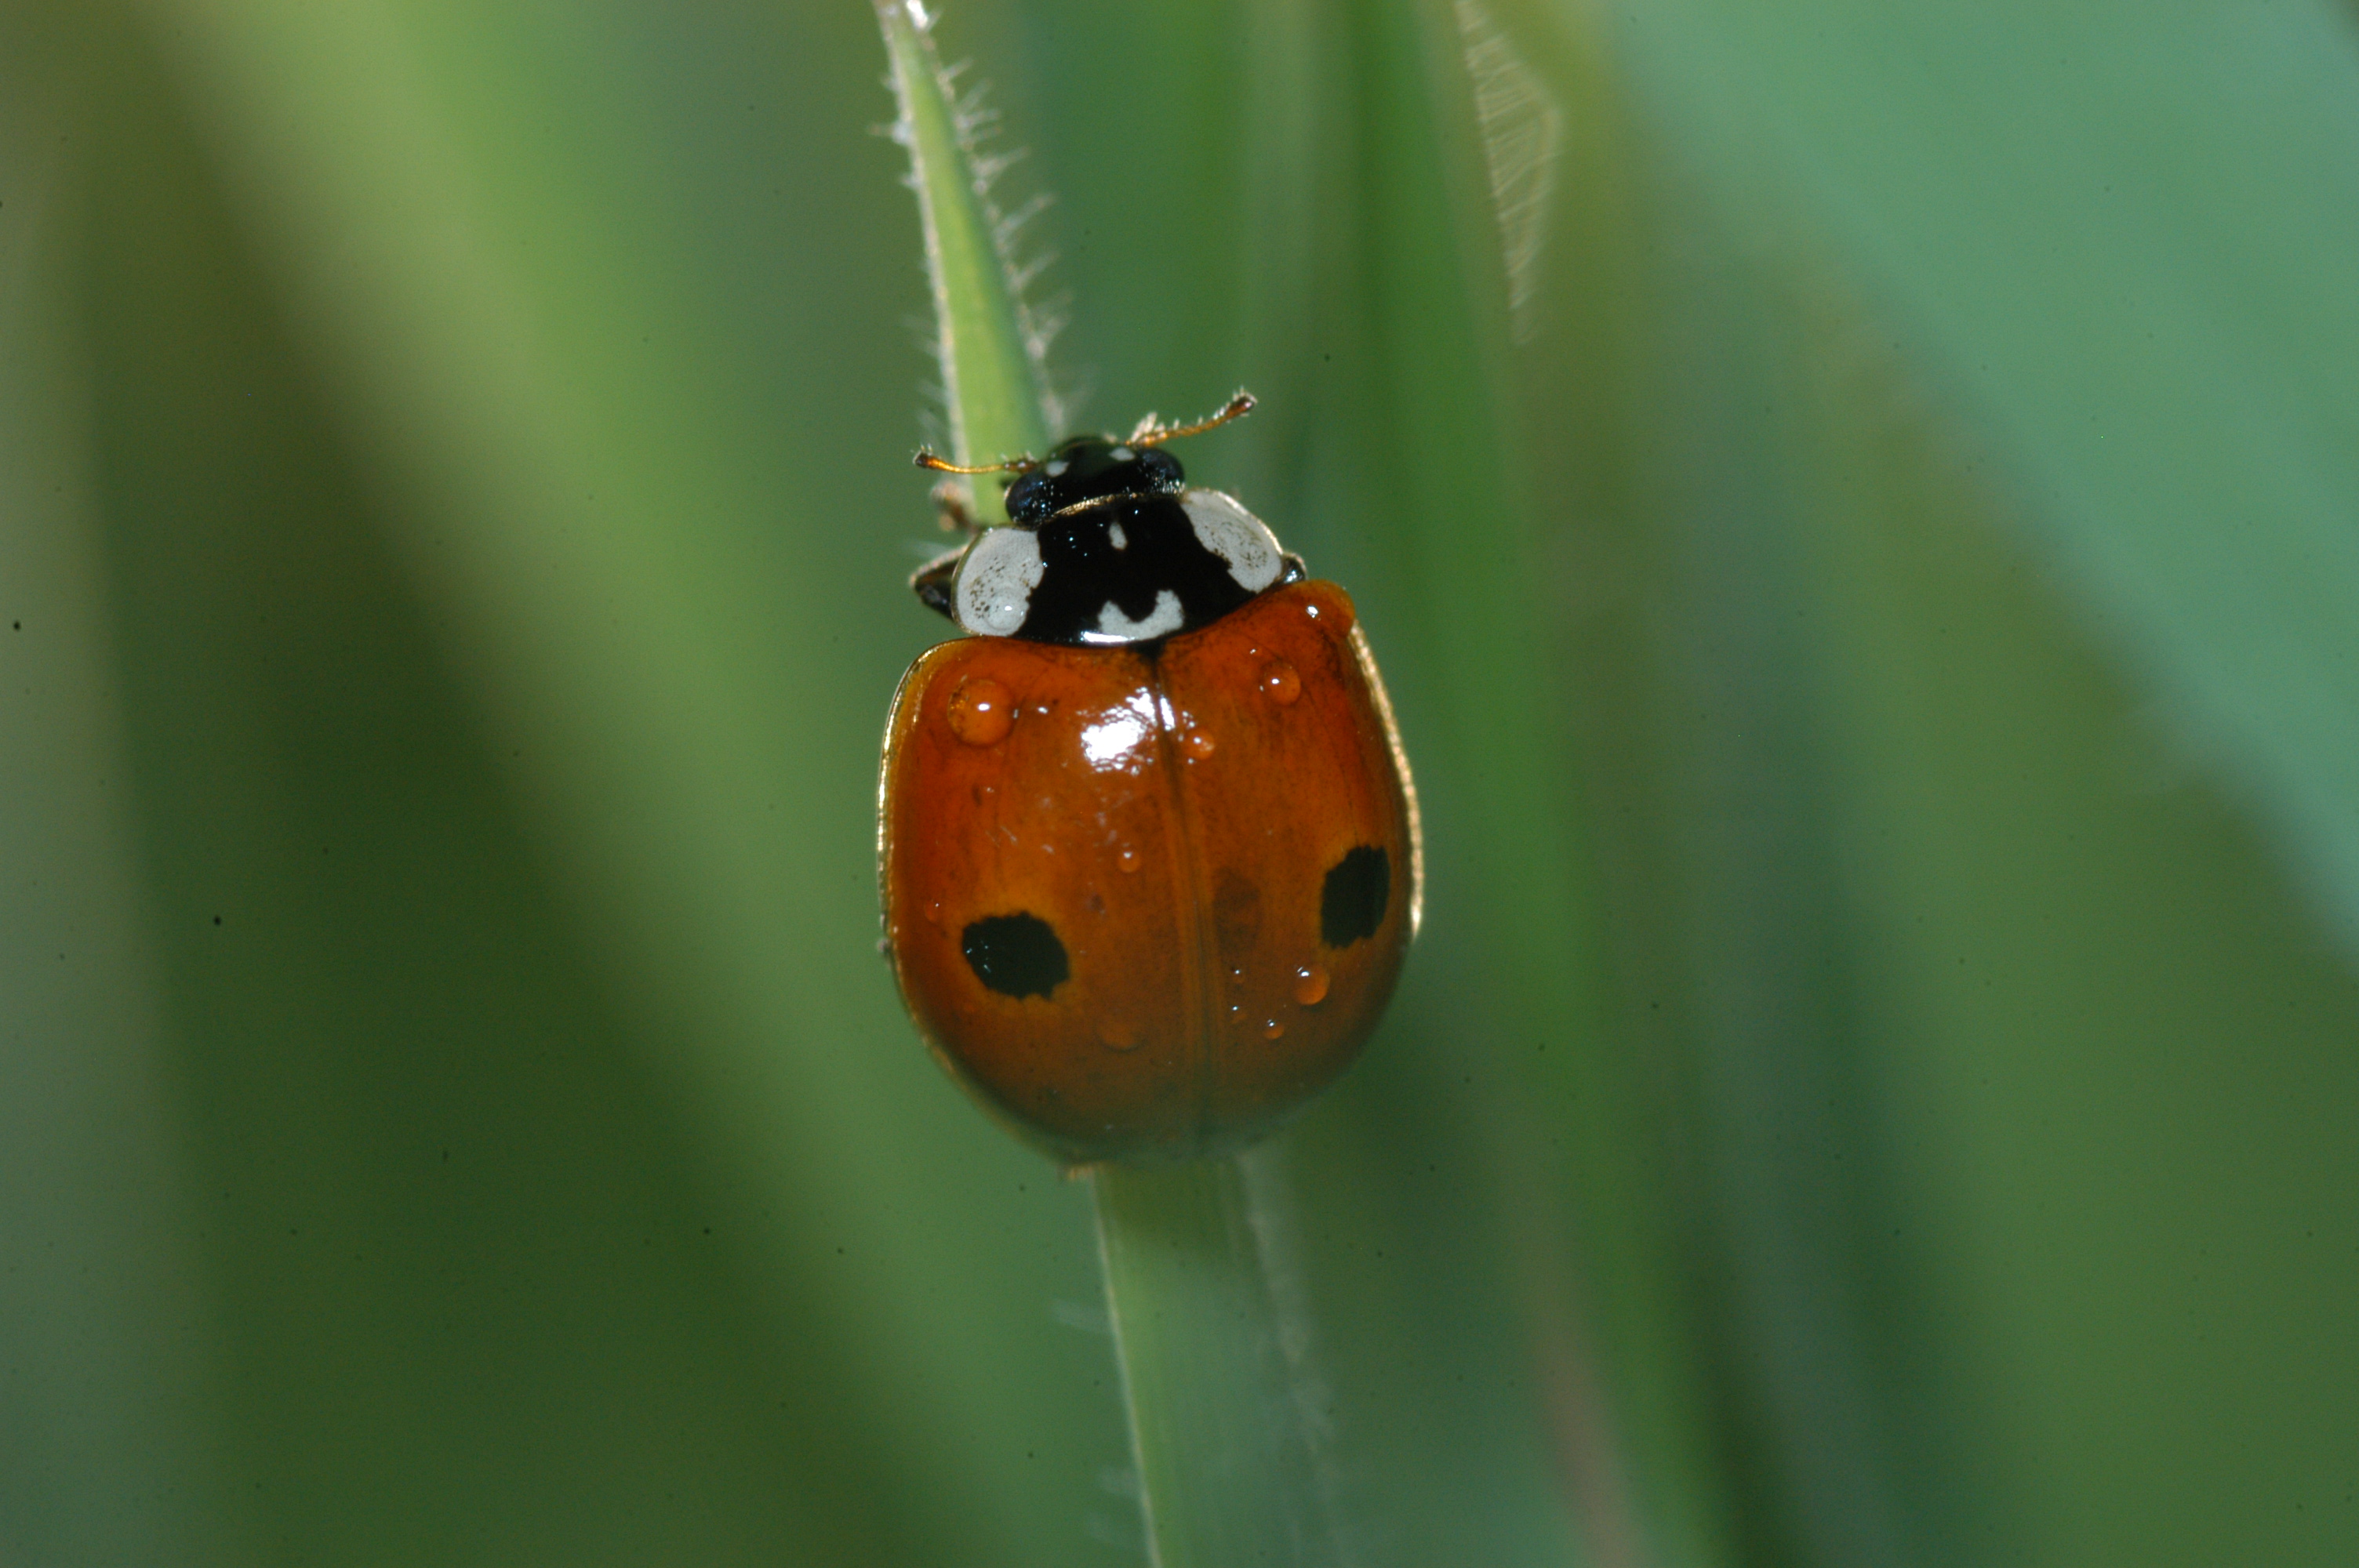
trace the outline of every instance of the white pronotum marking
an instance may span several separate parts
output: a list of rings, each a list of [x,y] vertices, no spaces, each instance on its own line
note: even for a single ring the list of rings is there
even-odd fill
[[[1201,545],[1226,563],[1234,579],[1249,592],[1258,593],[1275,582],[1282,569],[1281,552],[1271,530],[1223,492],[1191,487],[1180,497]]]
[[[1015,633],[1028,614],[1030,591],[1040,583],[1044,569],[1037,535],[1028,529],[1005,525],[985,530],[970,548],[956,576],[953,597],[958,623],[972,633],[1004,636]]]
[[[1180,600],[1173,589],[1159,590],[1154,608],[1145,619],[1134,622],[1110,600],[1102,607],[1097,632],[1083,633],[1085,641],[1103,643],[1139,641],[1169,634],[1182,626],[1184,614]]]

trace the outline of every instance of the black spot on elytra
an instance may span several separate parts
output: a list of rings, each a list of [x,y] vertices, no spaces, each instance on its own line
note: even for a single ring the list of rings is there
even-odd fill
[[[978,979],[990,989],[1017,999],[1035,994],[1046,998],[1071,975],[1065,947],[1052,928],[1034,914],[1022,913],[984,917],[965,926],[962,949]]]
[[[1356,941],[1373,936],[1383,924],[1389,892],[1389,860],[1384,849],[1366,845],[1353,848],[1326,875],[1322,891],[1321,918],[1322,941],[1332,948],[1343,948]]]

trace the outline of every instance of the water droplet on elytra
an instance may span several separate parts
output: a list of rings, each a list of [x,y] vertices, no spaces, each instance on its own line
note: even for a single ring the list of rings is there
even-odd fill
[[[1328,972],[1318,965],[1305,965],[1296,971],[1293,993],[1298,1003],[1304,1006],[1313,1006],[1323,1000],[1329,991],[1331,981]]]
[[[1301,682],[1298,672],[1290,663],[1283,659],[1272,659],[1263,666],[1259,677],[1262,689],[1279,706],[1290,706],[1299,699],[1301,693]]]
[[[1117,849],[1115,857],[1118,869],[1125,872],[1136,872],[1142,862],[1142,858],[1138,849],[1133,845],[1124,844]]]
[[[1185,734],[1182,741],[1183,747],[1192,759],[1201,759],[1210,756],[1216,749],[1217,743],[1212,736],[1201,730],[1190,730]]]
[[[1015,714],[1010,695],[1004,685],[987,677],[972,677],[962,681],[952,693],[947,705],[947,720],[953,734],[963,743],[984,748],[997,743],[1009,733]]]
[[[1270,1020],[1266,1022],[1263,1032],[1265,1039],[1277,1040],[1285,1033],[1285,1024],[1276,1020]]]

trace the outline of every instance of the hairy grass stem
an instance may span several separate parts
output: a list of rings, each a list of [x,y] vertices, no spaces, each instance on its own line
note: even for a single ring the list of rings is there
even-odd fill
[[[1150,1560],[1158,1568],[1218,1568],[1246,1563],[1339,1565],[1346,1561],[1322,1464],[1327,1399],[1310,1360],[1310,1318],[1289,1255],[1284,1185],[1273,1152],[1149,1172],[1107,1167],[1089,1173]],[[984,150],[992,118],[980,86],[961,86],[961,70],[940,63],[928,11],[914,0],[878,5],[900,113],[893,135],[909,152],[937,318],[934,337],[955,458],[967,464],[1043,449],[1060,416],[1045,360],[1051,328],[1023,297],[1042,264],[1016,260],[1014,235],[1044,198],[1005,213],[991,200],[995,180],[1014,157]],[[1001,516],[997,486],[974,486],[978,516]]]

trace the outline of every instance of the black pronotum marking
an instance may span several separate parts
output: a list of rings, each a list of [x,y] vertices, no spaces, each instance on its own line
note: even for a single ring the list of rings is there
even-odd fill
[[[1321,922],[1322,941],[1331,948],[1343,948],[1359,940],[1374,936],[1383,924],[1389,893],[1389,860],[1384,849],[1364,845],[1352,849],[1326,873],[1321,896]]]
[[[973,972],[986,988],[1016,999],[1034,994],[1046,998],[1071,975],[1065,948],[1050,925],[1027,913],[987,916],[965,926],[962,948]]]
[[[1030,597],[1027,617],[1016,635],[1030,641],[1072,643],[1099,630],[1101,614],[1109,601],[1134,623],[1148,620],[1165,591],[1177,595],[1182,618],[1173,633],[1208,624],[1255,597],[1234,577],[1226,561],[1204,547],[1180,500],[1169,494],[1122,494],[1071,508],[1041,523],[1037,529],[1045,573]]]
[[[1229,560],[1205,546],[1183,501],[1184,471],[1176,459],[1157,448],[1136,448],[1103,436],[1067,439],[1008,486],[1006,499],[1012,527],[1033,533],[1040,554],[1038,575],[1023,595],[1025,620],[1013,629],[992,625],[991,633],[1062,645],[1133,641],[1152,646],[1164,637],[1206,626],[1256,596],[1241,584]],[[957,621],[956,577],[964,567],[959,551],[920,568],[910,585],[922,602]],[[1300,562],[1284,556],[1278,583],[1300,579]],[[1110,605],[1122,621],[1103,624]]]

